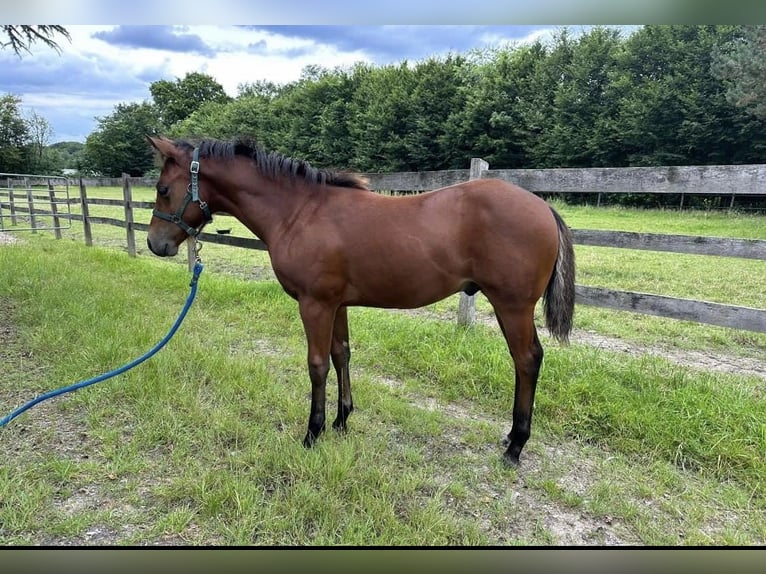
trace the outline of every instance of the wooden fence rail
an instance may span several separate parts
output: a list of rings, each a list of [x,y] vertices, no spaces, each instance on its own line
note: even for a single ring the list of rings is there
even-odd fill
[[[529,170],[489,170],[486,161],[474,158],[470,170],[384,174],[367,174],[372,190],[419,192],[472,179],[489,177],[507,179],[535,192],[559,191],[617,193],[622,192],[766,195],[766,165],[647,168],[628,168]],[[653,315],[757,332],[766,333],[766,310],[651,294],[576,285],[576,303]],[[574,243],[584,245],[766,260],[766,239],[742,239],[597,230],[573,229]],[[65,215],[68,219],[82,221],[86,244],[92,245],[92,224],[105,224],[125,228],[129,255],[135,256],[135,231],[148,231],[148,225],[134,221],[134,209],[152,209],[154,203],[132,200],[132,186],[154,186],[153,180],[124,177],[116,182],[123,188],[123,200],[88,198],[86,184],[80,180],[80,198],[69,199],[69,203],[80,203],[82,213]],[[201,233],[200,241],[250,249],[265,250],[267,246],[259,239],[207,233]],[[474,321],[475,298],[461,293],[457,321],[468,326]],[[34,200],[50,201],[49,197],[32,194],[25,197],[29,202],[28,206],[14,204],[15,213],[41,214],[52,215],[52,211],[33,206]],[[124,219],[90,216],[89,204],[124,208]],[[0,191],[0,210],[11,208],[13,197]]]
[[[39,229],[53,230],[56,238],[60,238],[62,228],[69,225],[68,214],[70,210],[69,183],[67,178],[56,176],[45,177],[16,174],[0,173],[0,230],[4,229],[6,221],[10,219],[10,224],[14,229],[29,231],[36,234]],[[49,211],[38,210],[35,206],[36,201],[43,201],[48,205]],[[21,214],[27,214],[25,220],[26,226],[19,221]],[[37,217],[45,214],[46,218]]]
[[[745,165],[685,166],[606,168],[512,169],[498,170],[484,169],[481,177],[507,180],[535,193],[640,193],[720,195],[766,195],[766,164]],[[372,189],[379,190],[420,192],[462,182],[470,178],[470,169],[426,172],[379,173],[365,173]]]

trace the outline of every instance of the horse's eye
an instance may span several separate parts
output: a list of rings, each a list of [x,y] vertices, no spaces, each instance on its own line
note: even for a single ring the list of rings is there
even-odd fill
[[[167,196],[170,190],[169,186],[157,184],[157,191],[160,196]]]

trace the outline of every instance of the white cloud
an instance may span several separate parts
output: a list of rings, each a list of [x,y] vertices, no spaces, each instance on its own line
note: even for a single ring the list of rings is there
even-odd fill
[[[167,79],[183,78],[188,73],[197,71],[209,74],[219,82],[230,95],[235,96],[239,84],[263,79],[279,83],[285,83],[297,79],[305,65],[317,64],[330,68],[369,59],[363,51],[344,52],[327,45],[304,39],[287,37],[269,32],[230,26],[183,26],[184,33],[197,35],[217,53],[213,56],[205,56],[195,53],[169,52],[151,48],[127,48],[115,46],[93,37],[96,31],[108,31],[113,27],[72,26],[72,45],[69,51],[92,62],[93,68],[113,70],[125,77],[139,77],[153,71]],[[255,53],[249,47],[261,43],[266,48]],[[146,82],[148,96],[148,86],[153,79]]]

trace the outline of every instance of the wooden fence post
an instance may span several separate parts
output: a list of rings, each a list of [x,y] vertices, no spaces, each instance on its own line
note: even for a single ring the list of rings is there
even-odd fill
[[[125,225],[127,236],[127,248],[129,256],[135,257],[136,255],[135,233],[132,202],[132,195],[129,180],[129,175],[125,173],[122,174],[125,220]]]
[[[25,178],[24,181],[30,217],[30,225],[32,233],[36,233],[36,218],[34,208],[34,199],[32,191],[31,185],[28,178]]]
[[[81,209],[82,213],[84,236],[86,246],[91,247],[93,243],[92,236],[91,223],[89,217],[89,210],[86,189],[81,176],[79,180]]]
[[[475,295],[470,296],[461,291],[458,310],[458,325],[469,326],[474,325],[475,319]],[[472,158],[470,168],[469,180],[481,179],[484,171],[488,170],[489,163],[479,158]]]
[[[50,203],[53,220],[54,234],[56,239],[62,239],[60,224],[57,207],[55,195],[55,191],[50,179],[48,179],[48,188],[50,199]]]
[[[196,257],[195,240],[190,237],[186,239],[187,251],[187,264],[189,272],[193,272],[196,262]]]
[[[11,225],[16,226],[17,222],[16,210],[14,202],[14,198],[13,183],[11,178],[8,178],[7,180],[9,196],[9,204],[11,220]]]

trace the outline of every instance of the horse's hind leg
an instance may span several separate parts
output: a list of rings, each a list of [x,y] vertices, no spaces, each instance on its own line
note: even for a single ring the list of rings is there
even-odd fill
[[[503,444],[508,447],[503,456],[505,461],[516,467],[519,463],[519,456],[530,435],[535,392],[539,373],[543,358],[543,349],[538,338],[534,320],[534,306],[518,309],[510,309],[493,303],[497,318],[514,362],[515,374],[515,389],[512,428]]]
[[[333,330],[331,353],[331,359],[337,375],[338,385],[338,414],[332,425],[335,430],[346,431],[346,422],[349,415],[353,410],[353,405],[349,369],[350,358],[349,333],[346,307],[340,307],[336,313]]]

